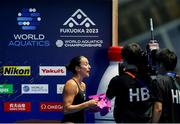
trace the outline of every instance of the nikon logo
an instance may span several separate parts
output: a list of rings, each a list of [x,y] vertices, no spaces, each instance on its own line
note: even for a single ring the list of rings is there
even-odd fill
[[[4,66],[3,69],[3,75],[6,76],[30,76],[31,75],[31,71],[30,66]]]

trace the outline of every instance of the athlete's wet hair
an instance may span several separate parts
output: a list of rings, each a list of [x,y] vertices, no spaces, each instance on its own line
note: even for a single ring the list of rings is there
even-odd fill
[[[72,58],[69,64],[65,66],[67,67],[66,68],[69,72],[70,70],[73,74],[77,74],[76,73],[75,67],[77,66],[80,66],[80,61],[82,57],[85,57],[83,56],[77,56],[73,58]]]

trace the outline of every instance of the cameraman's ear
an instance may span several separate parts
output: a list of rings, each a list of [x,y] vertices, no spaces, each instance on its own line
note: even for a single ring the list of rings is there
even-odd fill
[[[126,68],[124,61],[123,63],[119,63],[118,66],[119,75],[123,74]]]

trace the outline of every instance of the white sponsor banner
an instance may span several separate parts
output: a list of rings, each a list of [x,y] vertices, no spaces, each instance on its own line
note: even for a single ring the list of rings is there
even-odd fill
[[[21,84],[21,93],[24,94],[48,94],[48,84]]]
[[[65,84],[57,84],[57,94],[62,94],[63,93],[64,85]]]
[[[64,66],[40,66],[39,69],[39,75],[42,76],[66,76],[66,67]]]

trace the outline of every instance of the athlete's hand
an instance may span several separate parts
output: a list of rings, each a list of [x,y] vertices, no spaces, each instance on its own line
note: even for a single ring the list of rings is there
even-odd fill
[[[97,106],[98,102],[98,100],[92,99],[88,101],[88,105],[89,107],[93,107]]]

